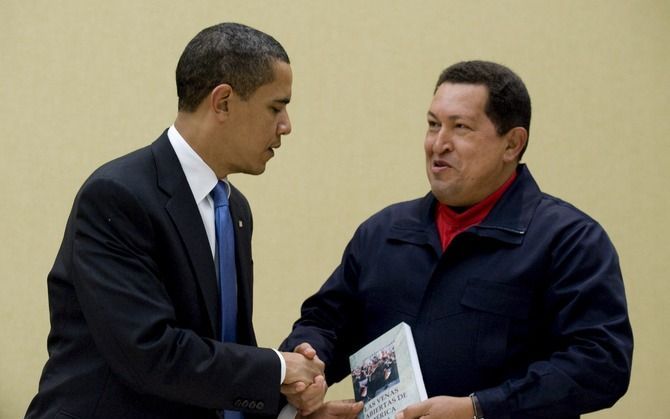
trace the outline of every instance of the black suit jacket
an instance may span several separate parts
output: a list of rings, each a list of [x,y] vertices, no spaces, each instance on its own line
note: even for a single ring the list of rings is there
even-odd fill
[[[247,201],[237,189],[232,188],[230,204],[235,230],[238,291],[238,344],[223,344],[217,340],[220,322],[218,291],[214,262],[200,214],[178,159],[165,133],[151,145],[110,162],[95,171],[82,187],[75,200],[66,228],[63,241],[48,280],[51,329],[48,339],[49,358],[44,368],[38,392],[28,409],[27,418],[213,418],[218,408],[240,410],[247,415],[276,413],[279,399],[280,362],[273,350],[257,348],[252,322],[252,266],[251,249],[252,215]]]

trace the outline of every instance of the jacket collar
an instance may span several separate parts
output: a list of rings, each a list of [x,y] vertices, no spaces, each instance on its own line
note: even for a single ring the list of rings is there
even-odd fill
[[[441,246],[435,222],[435,209],[438,202],[430,192],[422,198],[416,201],[417,205],[412,207],[411,211],[395,221],[391,224],[389,232],[389,239],[401,241],[421,246],[426,245],[434,249],[437,255],[442,254]]]
[[[472,227],[467,231],[483,237],[491,238],[511,244],[521,244],[536,208],[541,198],[541,192],[525,164],[519,164],[517,169],[518,177],[487,216],[479,225]],[[390,228],[389,238],[419,245],[430,245],[438,255],[442,253],[441,246],[435,223],[435,208],[438,202],[432,193],[427,193],[418,203],[408,217],[404,217],[393,223]]]
[[[483,221],[478,225],[473,227],[471,231],[483,237],[489,237],[513,244],[521,244],[537,207],[541,200],[542,194],[536,182],[525,164],[519,164],[517,171],[518,177]]]

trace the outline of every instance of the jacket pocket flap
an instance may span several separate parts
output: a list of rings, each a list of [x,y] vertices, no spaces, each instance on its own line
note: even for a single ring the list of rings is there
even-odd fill
[[[470,308],[519,319],[528,319],[531,307],[532,294],[529,290],[525,288],[487,281],[479,279],[470,279],[467,285],[463,296],[461,300],[461,304]]]

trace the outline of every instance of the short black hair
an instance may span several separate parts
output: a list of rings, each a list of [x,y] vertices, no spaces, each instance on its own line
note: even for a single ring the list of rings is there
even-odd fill
[[[513,128],[519,126],[525,128],[529,132],[531,116],[531,101],[525,85],[518,75],[503,65],[488,61],[474,60],[460,62],[450,66],[441,72],[435,87],[435,91],[444,83],[456,83],[483,85],[488,89],[489,95],[485,110],[486,114],[496,127],[498,135],[503,135]],[[519,160],[526,150],[527,142],[519,156]]]
[[[176,70],[176,80],[178,99],[178,110],[183,111],[194,111],[204,98],[218,85],[224,83],[229,84],[239,96],[246,100],[259,87],[274,80],[273,64],[277,61],[290,63],[287,53],[278,41],[269,35],[248,26],[236,23],[221,23],[202,30],[188,43],[179,60]]]

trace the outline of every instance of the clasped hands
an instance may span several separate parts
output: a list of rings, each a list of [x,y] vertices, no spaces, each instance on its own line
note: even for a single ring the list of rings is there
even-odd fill
[[[363,407],[363,402],[355,403],[351,401],[336,401],[323,403],[327,388],[324,371],[326,366],[318,357],[315,350],[307,343],[303,343],[295,347],[294,352],[282,352],[286,365],[286,376],[280,390],[287,398],[288,402],[298,409],[298,416],[306,417],[310,415],[310,419],[354,419]]]

